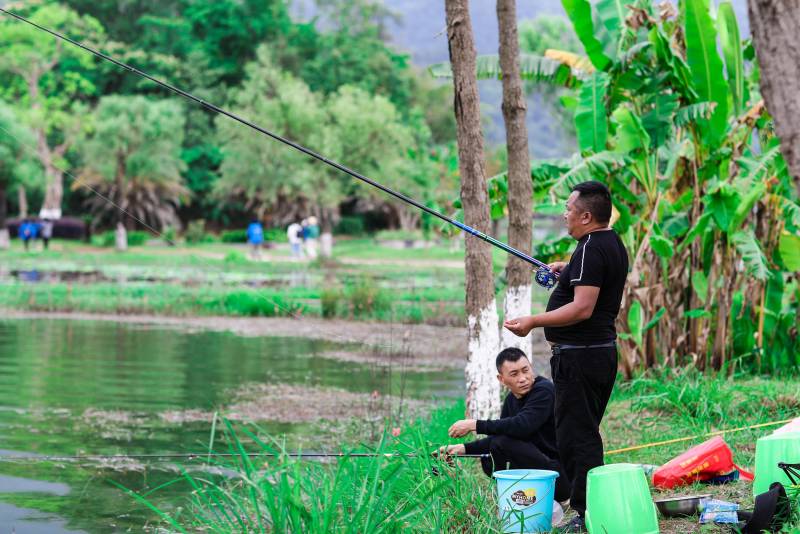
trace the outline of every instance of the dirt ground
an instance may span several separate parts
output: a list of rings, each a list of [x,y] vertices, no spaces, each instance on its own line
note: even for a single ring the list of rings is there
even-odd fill
[[[324,352],[323,357],[346,361],[373,363],[388,363],[397,355],[410,355],[414,367],[431,369],[440,368],[463,368],[467,352],[466,328],[434,325],[348,321],[337,319],[325,319],[308,317],[298,318],[218,317],[172,317],[152,315],[129,315],[62,312],[36,312],[0,309],[0,317],[8,319],[28,319],[32,318],[104,321],[171,328],[187,331],[227,331],[244,336],[281,336],[309,338],[364,345],[365,350]],[[549,376],[549,351],[540,329],[534,333],[533,365],[537,373]]]

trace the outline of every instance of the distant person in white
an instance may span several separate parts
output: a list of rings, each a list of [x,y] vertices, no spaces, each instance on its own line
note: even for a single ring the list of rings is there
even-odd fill
[[[291,255],[296,258],[301,258],[303,254],[302,249],[302,239],[301,241],[302,226],[296,222],[292,222],[287,229],[287,236],[291,251]]]

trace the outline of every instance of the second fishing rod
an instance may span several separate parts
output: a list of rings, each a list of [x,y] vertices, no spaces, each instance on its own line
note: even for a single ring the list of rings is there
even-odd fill
[[[456,227],[467,233],[501,249],[510,254],[537,267],[534,278],[539,285],[547,289],[552,288],[557,281],[557,274],[550,270],[547,264],[480,231],[443,214],[402,193],[398,192],[316,152],[241,117],[135,68],[84,44],[55,31],[31,21],[24,17],[0,7],[1,12],[88,52],[97,57],[110,62],[150,81],[170,91],[196,103],[211,111],[228,117],[246,126],[286,145],[376,188],[431,215]]]

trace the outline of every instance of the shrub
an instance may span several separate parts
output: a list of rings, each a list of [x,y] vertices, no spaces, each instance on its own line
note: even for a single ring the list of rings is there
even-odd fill
[[[142,231],[129,231],[127,235],[128,246],[141,246],[145,244],[151,236],[148,232]],[[112,234],[113,237],[113,231]]]
[[[185,235],[185,239],[188,244],[196,244],[212,242],[214,238],[205,232],[205,219],[197,219],[189,223]]]
[[[175,228],[171,226],[166,226],[161,233],[161,236],[165,243],[173,247],[176,243],[176,239],[177,237]]]
[[[351,309],[353,316],[357,317],[361,317],[373,315],[388,311],[391,306],[391,301],[388,295],[370,279],[364,279],[347,288],[346,293]]]
[[[275,243],[282,242],[288,242],[288,239],[286,235],[286,231],[284,228],[276,227],[274,228],[269,228],[264,231],[264,236],[265,242],[270,242]]]
[[[338,234],[356,236],[362,236],[365,232],[365,225],[362,217],[356,216],[343,216],[334,229],[334,233]]]
[[[92,235],[91,241],[92,245],[100,247],[113,247],[115,243],[115,235],[114,231],[108,231]]]
[[[226,230],[221,233],[220,238],[223,243],[246,243],[247,239],[247,234],[246,229],[236,229],[234,230]]]
[[[327,318],[331,318],[336,316],[339,311],[340,303],[343,296],[340,290],[336,289],[329,289],[325,288],[322,292],[320,296],[322,317]]]

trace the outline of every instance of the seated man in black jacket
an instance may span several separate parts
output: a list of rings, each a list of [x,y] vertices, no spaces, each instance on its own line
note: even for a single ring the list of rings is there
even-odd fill
[[[500,420],[480,420],[468,419],[455,422],[448,431],[451,438],[462,437],[473,431],[488,437],[467,443],[442,447],[440,452],[454,455],[465,454],[491,454],[481,460],[484,471],[490,476],[495,470],[512,469],[546,469],[558,472],[554,500],[561,501],[568,499],[570,494],[570,483],[560,464],[556,443],[554,412],[554,400],[555,392],[553,383],[545,377],[535,376],[529,361],[524,352],[517,348],[507,348],[500,352],[496,358],[497,378],[510,392],[506,397],[502,407]]]

